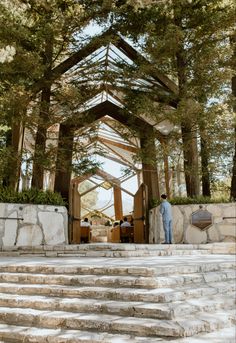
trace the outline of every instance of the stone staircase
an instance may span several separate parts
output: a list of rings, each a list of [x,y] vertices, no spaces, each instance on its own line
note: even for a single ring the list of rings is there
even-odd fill
[[[192,255],[190,254],[136,258],[126,258],[82,257],[78,258],[2,257],[0,261],[0,340],[7,342],[60,343],[88,342],[92,343],[171,342],[193,343],[206,342],[235,342],[235,288],[235,256],[207,254]]]

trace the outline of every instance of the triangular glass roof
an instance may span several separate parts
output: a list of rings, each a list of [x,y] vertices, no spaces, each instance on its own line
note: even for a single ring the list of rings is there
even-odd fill
[[[110,43],[106,46],[102,46],[86,57],[72,68],[66,73],[70,81],[78,85],[86,84],[97,85],[104,84],[119,87],[131,87],[135,89],[148,91],[150,88],[155,87],[164,94],[169,94],[160,83],[152,77],[147,75],[136,79],[131,77],[128,71],[137,67],[135,63],[125,54],[113,44]]]

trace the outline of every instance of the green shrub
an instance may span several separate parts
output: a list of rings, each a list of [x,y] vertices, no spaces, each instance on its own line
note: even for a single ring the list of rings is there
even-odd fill
[[[188,197],[176,197],[169,199],[169,202],[173,205],[180,205],[199,204],[220,203],[229,203],[230,201],[224,197],[218,198],[213,198],[201,196],[196,197],[192,198]],[[153,199],[150,206],[155,207],[159,205],[160,205],[161,201],[157,199]]]
[[[10,203],[31,204],[51,205],[64,206],[65,202],[60,194],[55,192],[55,193],[51,191],[46,191],[34,189],[24,190],[20,192],[18,192],[11,188],[7,187],[0,187],[0,202],[3,203]]]

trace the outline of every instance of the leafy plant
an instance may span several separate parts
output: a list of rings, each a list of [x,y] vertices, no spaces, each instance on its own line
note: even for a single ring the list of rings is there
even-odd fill
[[[199,204],[220,203],[229,203],[229,199],[225,197],[213,198],[201,196],[197,196],[199,197],[192,197],[194,198],[186,197],[176,197],[169,200],[169,202],[173,205],[180,205]],[[151,203],[151,207],[155,207],[159,205],[160,205],[161,201],[157,199],[152,199]]]
[[[62,206],[66,205],[62,197],[59,193],[50,191],[48,189],[47,191],[39,190],[33,188],[28,190],[24,190],[20,192],[18,192],[11,188],[7,187],[0,187],[0,202],[3,203],[12,203],[31,204],[52,205]]]

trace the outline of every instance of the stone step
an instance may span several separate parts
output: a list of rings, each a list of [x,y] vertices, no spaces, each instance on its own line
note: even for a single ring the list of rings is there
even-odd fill
[[[43,250],[37,251],[39,250],[31,250],[10,250],[0,251],[0,256],[5,257],[15,256],[16,257],[27,257],[31,256],[34,257],[38,256],[47,257],[111,257],[109,258],[118,257],[124,257],[122,258],[133,257],[168,256],[183,256],[188,255],[199,256],[204,255],[211,254],[211,250],[195,250],[190,252],[189,250],[156,250],[158,251],[152,250],[124,251],[95,251],[85,250],[73,251],[67,250],[63,251],[59,250]],[[101,237],[95,237],[96,242],[104,243],[105,238]]]
[[[78,286],[92,286],[101,287],[105,286],[120,287],[145,288],[149,289],[170,286],[174,287],[175,286],[187,284],[209,282],[218,282],[236,279],[236,270],[227,269],[222,271],[203,273],[200,274],[196,273],[192,274],[172,275],[164,277],[152,277],[113,275],[83,275],[44,274],[22,273],[0,273],[0,282],[6,283],[12,283],[51,284],[69,285]]]
[[[193,261],[189,261],[185,264],[174,264],[172,260],[168,262],[167,260],[165,265],[152,266],[154,260],[150,260],[150,268],[148,265],[148,261],[146,267],[142,267],[132,260],[133,266],[128,268],[127,265],[122,266],[121,264],[117,265],[100,265],[93,262],[91,264],[75,265],[59,265],[57,264],[53,265],[53,260],[51,264],[44,264],[42,259],[42,264],[10,264],[0,265],[0,273],[4,272],[13,273],[32,273],[55,274],[92,275],[126,275],[150,277],[151,276],[167,276],[179,274],[201,273],[208,272],[219,271],[227,269],[235,269],[236,265],[235,259],[231,261],[223,262],[218,261],[212,262],[203,262],[202,260],[198,261],[194,259]]]
[[[184,316],[198,312],[213,312],[220,309],[232,309],[235,307],[234,292],[227,292],[227,295],[219,295],[208,297],[201,297],[197,299],[186,299],[183,301],[177,301],[170,303],[129,302],[117,301],[112,301],[93,299],[64,298],[41,296],[26,296],[0,293],[0,307],[23,308],[28,308],[40,310],[61,311],[110,314],[122,316],[159,319],[172,319],[178,317]]]
[[[177,337],[192,336],[201,332],[208,332],[231,326],[232,314],[224,312],[214,312],[214,314],[203,313],[194,316],[190,316],[186,319],[181,318],[173,320],[162,320],[147,318],[122,317],[115,315],[78,313],[58,311],[45,311],[30,309],[0,307],[0,323],[6,324],[34,326],[46,328],[55,328],[87,330],[93,330],[97,332],[102,332],[128,334],[127,333],[140,336]]]
[[[120,257],[128,257],[165,256],[178,256],[191,255],[195,256],[209,254],[224,254],[228,255],[236,253],[236,247],[235,242],[203,244],[174,244],[170,245],[154,244],[136,244],[104,243],[95,243],[75,245],[64,245],[52,246],[48,245],[42,246],[0,246],[0,256],[52,256],[56,257],[65,256],[75,256]]]
[[[203,334],[199,334],[194,337],[189,338],[182,338],[174,340],[174,343],[235,343],[236,339],[236,330],[235,326],[227,328],[226,328],[209,333]],[[169,343],[170,341],[163,340],[162,343]]]
[[[209,252],[213,252],[216,250],[223,250],[225,254],[235,251],[235,242],[221,242],[219,243],[197,244],[174,244],[170,245],[156,244],[135,244],[127,243],[101,243],[79,244],[78,245],[72,244],[50,245],[26,246],[0,246],[0,251],[4,252],[5,251],[25,251],[23,252],[32,251],[36,251],[40,252],[47,251],[96,251],[94,250],[101,251],[139,251],[143,251],[145,250],[150,251],[181,250],[186,251],[187,249],[191,255],[191,251],[202,251],[206,250]]]
[[[34,327],[18,326],[4,324],[0,324],[0,339],[7,339],[7,341],[0,341],[0,343],[12,342],[13,343],[80,343],[84,342],[89,343],[161,343],[168,343],[171,341],[175,343],[224,343],[222,342],[231,343],[235,343],[235,327],[226,328],[209,333],[199,334],[194,337],[180,338],[179,339],[173,338],[173,341],[171,338],[165,339],[152,337],[150,342],[150,337],[140,337],[128,335],[124,335],[103,333],[99,333],[75,330],[51,329],[47,329]]]
[[[152,341],[150,342],[150,337],[141,337],[133,336],[128,334],[124,335],[118,334],[112,334],[100,332],[82,331],[78,330],[54,329],[48,329],[35,327],[19,326],[3,324],[0,324],[0,339],[11,339],[11,343],[84,343],[82,342],[90,343],[156,343],[163,342],[163,338],[158,338],[152,337]]]
[[[5,293],[23,295],[38,295],[73,298],[86,298],[110,300],[146,302],[159,302],[161,303],[177,301],[181,301],[186,299],[197,298],[204,296],[211,296],[217,294],[222,294],[235,291],[236,287],[235,281],[219,282],[215,282],[201,285],[200,283],[194,287],[189,285],[180,287],[172,288],[171,287],[151,289],[139,288],[140,289],[122,288],[96,287],[81,287],[71,286],[55,285],[35,284],[1,283],[0,286],[0,293]]]
[[[190,252],[185,250],[167,251],[169,250],[163,251],[104,251],[88,251],[84,250],[78,251],[62,251],[58,250],[52,251],[53,250],[37,251],[34,250],[30,251],[13,251],[0,251],[0,256],[3,257],[63,257],[100,257],[119,258],[140,257],[144,257],[167,256],[183,256],[190,255],[199,256],[206,255],[212,253],[209,251],[196,251]],[[98,238],[98,240],[103,242],[103,238]]]
[[[40,274],[18,273],[5,273],[0,275],[0,283],[6,283],[37,284],[60,285],[83,286],[104,287],[102,286],[117,287],[145,288],[149,289],[152,288],[156,288],[156,282],[155,278],[127,276],[122,276],[90,275],[66,275],[60,274],[56,275],[50,274]]]

